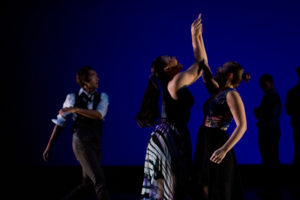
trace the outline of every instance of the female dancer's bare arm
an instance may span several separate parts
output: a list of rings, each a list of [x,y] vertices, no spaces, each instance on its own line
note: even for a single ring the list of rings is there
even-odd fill
[[[213,92],[214,90],[219,88],[219,86],[217,82],[215,80],[213,76],[213,74],[210,67],[208,63],[208,59],[204,43],[203,34],[203,27],[201,23],[201,30],[199,35],[198,36],[198,40],[195,40],[195,44],[197,41],[199,48],[199,55],[201,55],[201,60],[202,58],[204,62],[203,69],[202,79],[206,87],[209,92]],[[199,14],[199,17],[201,17],[201,14]]]
[[[218,164],[222,162],[222,161],[226,155],[235,145],[242,137],[247,129],[247,124],[245,112],[244,107],[244,105],[240,96],[237,91],[232,91],[227,94],[226,98],[227,102],[236,124],[236,127],[229,138],[223,146],[215,151],[211,157],[210,160],[213,162]]]
[[[177,99],[177,91],[181,88],[185,86],[189,86],[190,85],[199,79],[202,74],[203,63],[202,63],[205,59],[204,55],[200,49],[201,47],[200,39],[199,35],[201,34],[202,30],[201,18],[201,14],[199,14],[198,18],[192,23],[191,27],[192,43],[194,55],[195,63],[189,67],[186,71],[181,72],[174,76],[174,78],[170,81],[168,85],[168,89],[172,97],[172,98]]]

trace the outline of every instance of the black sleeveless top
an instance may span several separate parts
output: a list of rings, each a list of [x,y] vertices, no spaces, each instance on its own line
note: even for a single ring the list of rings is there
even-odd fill
[[[191,93],[186,86],[182,88],[177,91],[178,99],[176,100],[171,97],[167,89],[165,89],[163,93],[162,108],[162,115],[161,117],[162,121],[166,121],[172,123],[178,127],[186,127],[189,121],[190,116],[191,112],[191,109],[194,103],[194,99]]]

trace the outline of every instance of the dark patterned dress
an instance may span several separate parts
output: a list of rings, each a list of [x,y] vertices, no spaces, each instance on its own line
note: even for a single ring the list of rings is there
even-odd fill
[[[210,161],[211,155],[227,141],[229,137],[228,133],[226,132],[233,118],[226,100],[226,96],[230,91],[235,90],[230,88],[211,96],[204,104],[203,109],[205,116],[204,122],[199,129],[197,137],[196,147],[193,164],[193,199],[202,199],[203,197],[202,191],[203,186],[208,186],[208,200],[243,200],[244,198],[240,175],[235,155],[233,149],[228,152],[222,162],[219,165]]]
[[[141,199],[146,200],[157,200],[161,195],[163,200],[184,200],[186,197],[192,162],[192,151],[189,130],[188,132],[187,124],[189,120],[191,108],[194,102],[192,95],[187,88],[183,88],[178,91],[178,100],[172,99],[167,91],[164,91],[162,107],[162,122],[158,125],[156,127],[152,133],[148,144],[147,149],[144,167],[144,180],[141,195]],[[163,180],[163,194],[158,193],[161,191],[158,187],[158,180]]]

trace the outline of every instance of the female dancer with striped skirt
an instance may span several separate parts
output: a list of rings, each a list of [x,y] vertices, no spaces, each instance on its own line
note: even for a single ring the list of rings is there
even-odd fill
[[[140,109],[136,117],[137,122],[140,127],[155,127],[147,147],[144,169],[144,178],[141,195],[141,199],[148,200],[161,200],[165,199],[172,200],[182,200],[186,199],[191,166],[192,162],[192,151],[189,131],[187,126],[194,101],[192,96],[187,87],[200,78],[202,71],[203,63],[199,53],[199,36],[202,28],[200,15],[193,23],[191,27],[195,63],[186,70],[181,72],[182,66],[175,57],[167,56],[160,56],[155,59],[151,66],[151,75],[142,102]],[[161,116],[159,110],[159,96],[162,95]]]

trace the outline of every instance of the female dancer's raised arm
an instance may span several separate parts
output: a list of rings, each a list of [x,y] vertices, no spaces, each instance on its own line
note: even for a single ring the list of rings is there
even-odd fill
[[[169,83],[168,85],[168,89],[171,95],[174,99],[177,99],[177,91],[183,87],[188,86],[192,84],[200,78],[203,72],[204,65],[206,58],[206,53],[200,48],[202,48],[200,39],[201,39],[202,26],[201,19],[201,14],[199,14],[198,18],[192,23],[191,28],[191,33],[193,50],[195,62],[188,69],[177,74],[174,77]]]

